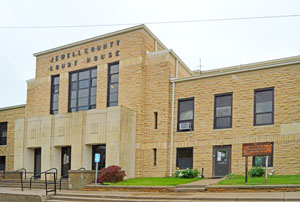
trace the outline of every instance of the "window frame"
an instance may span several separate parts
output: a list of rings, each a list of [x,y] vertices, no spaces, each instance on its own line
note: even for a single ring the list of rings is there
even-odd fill
[[[273,166],[274,156],[274,142],[271,142],[272,148],[272,153],[270,161],[270,165],[267,166],[269,167],[273,167],[274,165]],[[252,167],[256,166],[257,168],[257,165],[255,165],[255,157],[259,157],[257,156],[253,156],[252,159]],[[265,165],[263,165],[265,162],[266,161],[262,161],[262,167],[265,167]],[[267,156],[261,156],[265,158]]]
[[[110,107],[118,106],[119,102],[119,79],[120,65],[118,60],[117,62],[109,63],[108,66],[108,75],[107,73],[108,77],[107,90],[107,107]],[[118,93],[117,91],[118,98],[116,102],[112,102],[108,101],[110,100],[110,85],[112,84],[118,84]],[[114,74],[109,73],[111,72],[111,66],[115,65],[118,64],[118,73],[113,73]],[[118,76],[118,82],[111,83],[111,79],[112,75],[116,75],[117,74]],[[110,106],[110,103],[117,103],[117,105],[112,105]]]
[[[0,146],[4,146],[7,145],[7,141],[8,129],[8,122],[0,122],[0,137],[1,141],[0,139]],[[3,131],[2,128],[6,128],[6,137],[3,137],[3,133],[4,129]],[[5,144],[1,144],[2,143],[2,139],[5,139]]]
[[[187,168],[179,168],[178,162],[179,162],[179,150],[183,150],[190,149],[192,150],[192,155],[191,157],[192,161],[192,165],[190,169],[193,169],[194,163],[193,164],[194,158],[193,159],[194,155],[194,147],[180,147],[176,148],[176,169],[177,167],[180,169],[185,169]]]
[[[188,98],[184,98],[178,99],[177,106],[177,132],[181,132],[194,131],[194,113],[195,97],[190,97]],[[182,121],[180,121],[180,102],[188,101],[192,100],[193,100],[193,104],[192,108],[193,112],[193,119],[186,120]],[[191,130],[180,130],[179,126],[181,122],[182,123],[183,123],[186,122],[191,122],[192,125]]]
[[[97,105],[97,98],[98,78],[98,74],[96,77],[92,77],[91,72],[95,69],[97,73],[98,71],[97,66],[92,66],[94,67],[91,67],[83,69],[70,72],[69,73],[69,88],[68,107],[68,112],[72,112],[71,109],[75,107],[71,107],[72,93],[72,74],[77,73],[77,78],[76,83],[77,81],[76,88],[76,111],[73,112],[83,111],[87,111],[85,110],[78,110],[79,106],[78,107],[78,102],[79,96],[78,98],[79,93],[80,92],[78,91],[83,89],[79,89],[79,73],[82,72],[89,71],[89,87],[87,88],[82,88],[84,89],[88,89],[89,94],[88,97],[88,105],[85,105],[89,108],[86,110],[95,109]],[[95,87],[96,89],[96,103],[92,105],[91,104],[91,88],[92,88]],[[93,78],[96,78],[96,86],[92,86],[92,82]],[[91,108],[91,106],[94,106],[95,104],[95,108]],[[84,79],[82,80],[86,80],[88,79]]]
[[[58,75],[52,75],[51,78],[51,89],[50,94],[51,92],[50,99],[50,114],[55,115],[53,112],[53,97],[55,93],[54,92],[53,88],[56,86],[58,86],[59,89],[60,85],[60,74],[56,74]],[[54,84],[54,79],[58,77],[59,79],[59,83],[55,85]],[[59,112],[59,92],[60,92],[59,90],[57,94],[58,96],[58,104],[57,115]]]
[[[214,120],[213,129],[223,129],[232,128],[232,124],[233,112],[233,92],[228,92],[230,93],[215,94],[214,97]],[[216,111],[217,107],[216,105],[216,101],[218,97],[228,96],[231,95],[231,116],[224,116],[227,117],[231,117],[230,121],[230,125],[229,127],[225,127],[219,128],[216,126],[216,119],[221,117],[216,117]],[[222,118],[224,118],[223,116]]]
[[[274,87],[269,87],[267,88],[255,89],[254,92],[254,104],[253,121],[253,125],[256,126],[270,125],[274,125],[274,92],[275,94],[274,89]],[[271,112],[266,112],[256,113],[256,93],[258,92],[269,91],[272,90],[272,119],[271,123],[257,124],[256,121],[256,115],[259,114],[266,114]]]

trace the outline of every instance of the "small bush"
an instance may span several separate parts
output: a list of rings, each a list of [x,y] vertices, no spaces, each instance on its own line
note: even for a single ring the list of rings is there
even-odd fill
[[[252,177],[260,177],[265,175],[265,169],[262,167],[252,167],[248,172],[248,174]]]
[[[120,167],[118,166],[113,165],[106,168],[101,169],[98,178],[98,183],[104,184],[102,183],[107,182],[116,183],[122,181],[123,181],[125,176],[126,176],[125,171],[122,171]]]
[[[199,173],[200,172],[196,169],[192,170],[194,169],[190,169],[186,168],[188,169],[178,170],[176,171],[174,175],[175,177],[180,178],[191,178],[198,177]]]

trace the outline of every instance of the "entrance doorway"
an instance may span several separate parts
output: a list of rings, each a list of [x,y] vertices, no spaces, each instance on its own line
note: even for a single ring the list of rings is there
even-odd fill
[[[216,177],[223,177],[231,173],[231,145],[227,145],[229,146],[214,146],[213,149],[213,176]]]
[[[71,168],[71,147],[69,146],[67,147],[62,147],[61,158],[61,175],[63,178],[67,178],[68,176],[68,172]]]
[[[100,163],[98,165],[98,170],[102,170],[100,169],[105,168],[106,149],[106,145],[93,145],[92,150],[92,170],[95,170],[96,168],[95,161],[94,163],[95,158],[95,154],[98,153],[100,154]]]
[[[34,151],[34,172],[35,178],[39,178],[41,177],[39,173],[41,173],[41,148],[36,148]]]

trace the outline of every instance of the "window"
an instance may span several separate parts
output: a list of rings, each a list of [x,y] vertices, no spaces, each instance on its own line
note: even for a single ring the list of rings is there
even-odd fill
[[[59,95],[59,86],[60,76],[58,75],[54,76],[52,76],[51,83],[51,95],[50,114],[58,114]]]
[[[252,165],[255,166],[260,166],[265,167],[265,163],[266,157],[264,156],[253,156],[253,161]],[[273,167],[273,148],[274,144],[272,142],[272,155],[270,156],[268,156],[268,167]]]
[[[0,156],[0,169],[1,171],[5,171],[5,158],[7,157],[3,156]]]
[[[191,147],[189,148],[177,148],[177,152],[176,167],[178,167],[180,169],[184,169],[188,168],[193,169],[193,148]]]
[[[232,93],[229,94],[215,95],[214,117],[214,129],[232,128]]]
[[[70,73],[70,77],[69,98],[69,112],[79,111],[84,110],[95,109],[96,107],[96,102],[97,80],[97,69],[96,67],[88,69]]]
[[[153,149],[154,161],[154,168],[157,164],[157,149],[155,148]]]
[[[254,103],[254,125],[264,125],[273,124],[274,122],[274,89],[272,88],[267,88],[269,89],[265,89],[255,90]]]
[[[193,131],[194,115],[194,98],[188,98],[186,99],[182,99],[178,100],[178,116],[177,127],[177,131]]]
[[[98,164],[98,170],[102,170],[100,169],[105,168],[106,151],[106,145],[93,145],[92,148],[92,170],[95,170],[96,168],[95,161],[94,163],[95,159],[95,155],[96,153],[100,154],[100,162]]]
[[[119,77],[119,63],[111,63],[113,64],[109,64],[108,71],[108,90],[107,103],[107,107],[116,106],[118,105],[118,95]]]
[[[158,112],[154,112],[154,129],[157,129],[158,127]]]
[[[7,143],[7,122],[4,122],[0,123],[0,145],[6,145]]]

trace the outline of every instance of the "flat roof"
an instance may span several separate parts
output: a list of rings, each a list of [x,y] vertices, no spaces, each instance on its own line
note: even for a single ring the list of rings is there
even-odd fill
[[[26,104],[21,104],[23,105],[17,105],[6,107],[0,108],[0,111],[8,110],[13,109],[19,108],[26,107]]]

